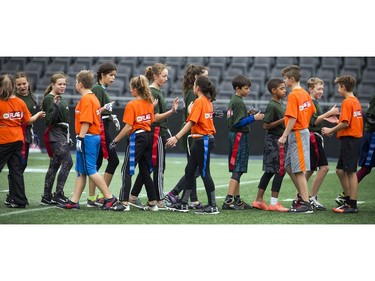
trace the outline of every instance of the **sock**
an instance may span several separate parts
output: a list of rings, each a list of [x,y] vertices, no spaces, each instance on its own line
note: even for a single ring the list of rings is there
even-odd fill
[[[89,200],[91,201],[95,201],[96,200],[96,196],[95,195],[93,196],[89,196]]]
[[[350,196],[345,196],[345,200],[346,204],[350,205]]]
[[[98,199],[104,198],[104,196],[101,192],[100,194],[99,192]]]
[[[272,197],[271,196],[270,203],[273,207],[274,206],[278,203],[278,198]]]
[[[241,201],[240,195],[235,195],[234,197],[234,201],[237,203]]]
[[[228,194],[225,199],[225,202],[228,203],[233,201],[233,196]]]
[[[357,208],[357,200],[354,200],[350,199],[350,206],[353,208]]]

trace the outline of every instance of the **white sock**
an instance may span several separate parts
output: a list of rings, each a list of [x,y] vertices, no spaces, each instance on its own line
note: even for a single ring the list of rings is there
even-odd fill
[[[272,206],[273,206],[277,204],[278,202],[278,198],[272,197],[271,196],[270,203]]]

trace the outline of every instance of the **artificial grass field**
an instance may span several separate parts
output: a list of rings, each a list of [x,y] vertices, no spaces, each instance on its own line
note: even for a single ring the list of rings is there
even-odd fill
[[[342,191],[335,171],[336,160],[330,160],[330,170],[321,187],[319,194],[319,201],[328,208],[326,212],[316,211],[312,214],[296,214],[262,211],[255,209],[240,211],[220,210],[227,191],[230,174],[227,168],[227,157],[211,157],[211,172],[216,188],[217,202],[221,213],[217,215],[197,215],[192,211],[185,213],[167,211],[147,212],[132,208],[130,212],[118,212],[100,211],[93,208],[87,208],[86,204],[88,184],[81,198],[81,210],[65,210],[55,207],[39,205],[43,188],[45,174],[48,167],[49,160],[46,153],[30,153],[28,167],[24,175],[27,196],[30,204],[24,209],[15,209],[7,208],[4,203],[7,192],[7,175],[9,171],[5,168],[0,174],[0,224],[217,224],[221,225],[234,224],[366,224],[375,224],[375,172],[370,173],[359,185],[358,200],[359,214],[337,214],[332,212],[331,208],[336,206],[334,199]],[[250,156],[248,173],[243,175],[241,179],[241,196],[250,205],[255,198],[259,181],[262,174],[262,159]],[[186,164],[186,157],[177,155],[167,156],[167,166],[165,174],[165,182],[164,191],[169,192],[182,175]],[[281,188],[279,199],[284,206],[289,208],[292,200],[295,195],[295,189],[288,175],[286,175]],[[117,170],[110,187],[114,195],[118,197],[121,184],[121,168],[123,155],[119,153],[121,163]],[[73,167],[65,187],[65,195],[70,198],[73,191],[76,174]],[[197,181],[199,199],[205,204],[207,200],[202,181],[199,177]],[[269,204],[271,182],[266,191],[265,202]],[[144,188],[140,196],[142,203],[146,203]],[[132,182],[136,179],[134,175]]]

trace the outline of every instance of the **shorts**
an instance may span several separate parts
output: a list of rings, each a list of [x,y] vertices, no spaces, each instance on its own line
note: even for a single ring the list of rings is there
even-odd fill
[[[359,157],[359,153],[362,140],[362,138],[356,138],[347,136],[345,137],[341,137],[340,142],[341,140],[340,153],[336,169],[344,170],[346,172],[351,172],[353,173],[357,171],[357,165]]]
[[[362,140],[360,153],[358,165],[362,167],[364,166],[369,167],[375,167],[375,155],[374,157],[375,151],[375,132],[364,132],[364,134]]]
[[[301,130],[291,131],[288,137],[288,147],[286,155],[285,164],[286,168],[290,166],[292,173],[306,172],[305,171],[310,169],[310,134],[308,129]]]
[[[328,162],[326,154],[324,148],[324,140],[323,138],[319,133],[315,132],[310,132],[310,168],[312,171],[316,171],[318,167],[324,166],[328,165]],[[311,135],[312,133],[315,138],[315,145],[311,139]]]
[[[278,139],[281,137],[276,135],[267,133],[265,136],[265,143],[263,157],[263,171],[267,172],[268,173],[273,173],[275,174],[280,172],[280,155],[279,150]],[[285,149],[287,149],[287,142],[285,145]]]
[[[93,174],[97,173],[97,166],[96,164],[99,153],[99,149],[101,149],[100,140],[100,135],[86,135],[84,139],[84,143],[83,145],[82,152],[76,151],[76,162],[75,169],[78,173],[89,176]]]
[[[231,169],[230,164],[231,157],[237,133],[238,132],[234,132],[230,131],[228,137],[228,152],[229,150],[228,157],[228,162],[229,172],[246,173],[248,168],[249,150],[248,137],[248,133],[242,133],[238,147],[234,167],[235,168]]]

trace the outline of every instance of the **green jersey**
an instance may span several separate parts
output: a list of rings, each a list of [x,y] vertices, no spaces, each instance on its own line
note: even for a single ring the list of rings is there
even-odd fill
[[[98,99],[100,103],[101,107],[102,107],[106,104],[111,102],[105,87],[98,83],[96,83],[91,89],[91,90],[95,95]],[[103,116],[107,115],[111,115],[111,112],[105,110],[100,114]]]
[[[150,87],[151,92],[154,98],[158,100],[158,104],[154,107],[154,114],[161,114],[166,112],[167,110],[167,106],[165,98],[163,92],[159,89],[153,88],[155,87]],[[152,123],[151,126],[152,130],[155,126],[160,126],[160,136],[168,136],[168,132],[167,131],[168,127],[168,123],[166,119],[164,119],[157,122]]]
[[[283,118],[285,113],[285,108],[284,104],[280,101],[281,102],[278,102],[274,100],[270,100],[267,106],[265,115],[263,121],[263,122],[270,123],[274,122]],[[283,123],[278,126],[274,128],[268,130],[268,133],[273,135],[280,136],[283,134],[285,128],[285,124]]]
[[[371,114],[373,119],[375,119],[375,94],[371,99],[369,103],[369,106],[367,111],[366,114]],[[372,124],[368,122],[365,122],[365,131],[368,132],[374,132],[375,130],[375,124]]]
[[[234,125],[241,121],[243,118],[247,118],[248,116],[248,111],[242,97],[235,95],[231,98],[231,99],[228,106],[227,117],[227,124],[230,131],[238,132],[242,132],[246,133],[250,132],[250,124],[246,126],[238,128],[237,129]]]
[[[323,129],[323,122],[319,123],[320,124],[314,125],[314,124],[318,117],[323,114],[323,112],[319,103],[318,100],[314,99],[312,99],[313,102],[316,108],[316,111],[312,116],[310,120],[309,129],[309,131],[314,132],[319,132],[320,134],[322,127]]]

